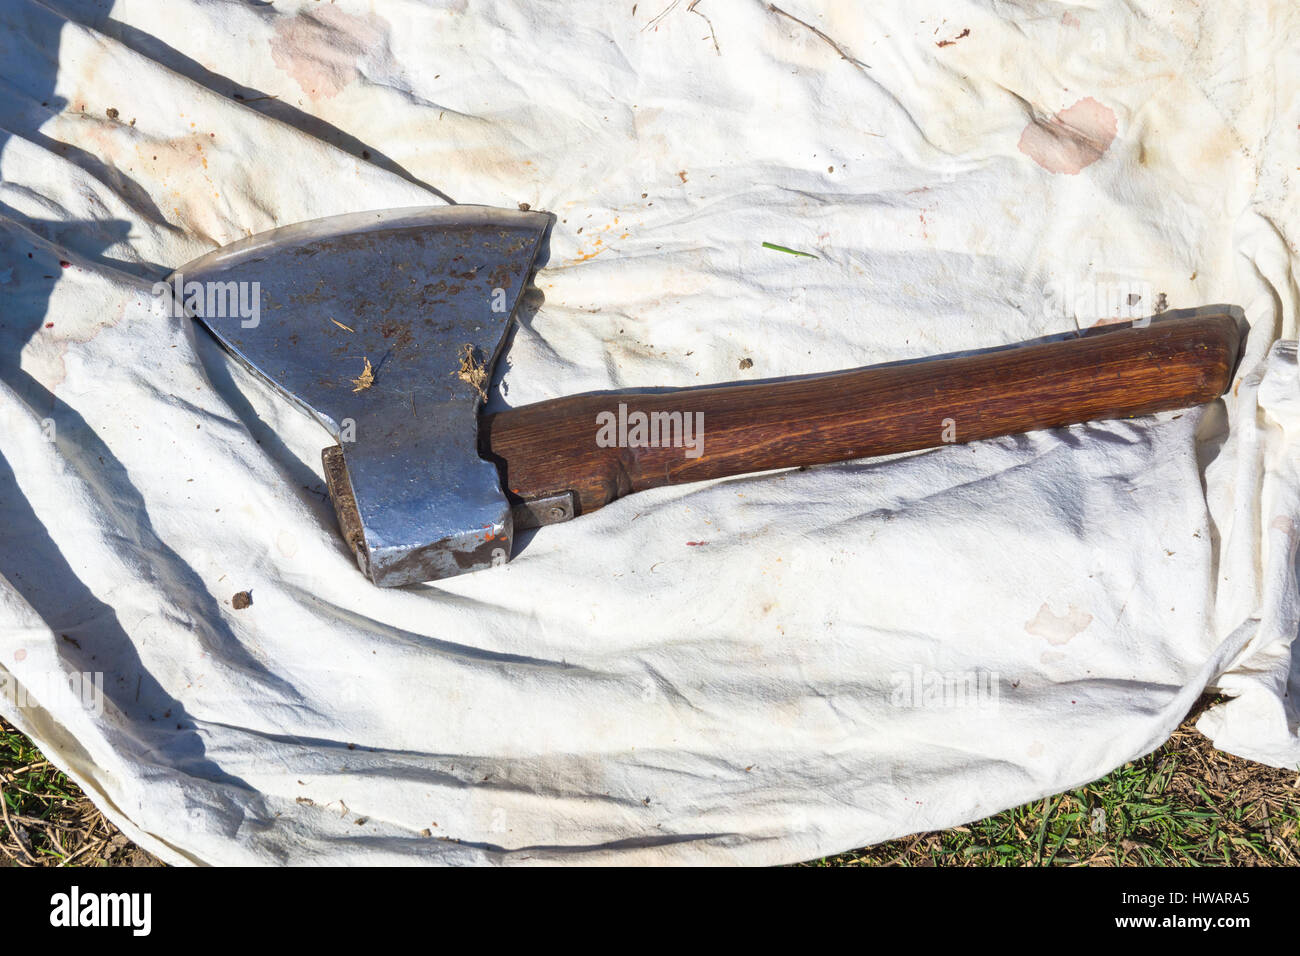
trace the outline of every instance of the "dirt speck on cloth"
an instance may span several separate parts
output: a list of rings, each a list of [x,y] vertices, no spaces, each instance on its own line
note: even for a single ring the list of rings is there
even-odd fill
[[[367,356],[363,358],[364,366],[360,376],[351,380],[355,387],[351,390],[355,393],[360,392],[373,386],[375,379],[373,367]]]
[[[471,386],[478,394],[481,400],[486,401],[486,386],[489,380],[489,374],[485,364],[476,352],[472,345],[466,344],[461,347],[461,351],[459,356],[460,366],[455,374],[462,381]]]

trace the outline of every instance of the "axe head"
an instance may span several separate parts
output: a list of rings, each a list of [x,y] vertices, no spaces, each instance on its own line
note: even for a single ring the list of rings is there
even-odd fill
[[[395,586],[443,578],[508,561],[513,535],[512,513],[494,464],[479,457],[477,417],[501,344],[553,217],[548,214],[470,206],[447,206],[342,215],[277,229],[225,246],[178,269],[167,281],[186,312],[201,320],[237,359],[315,417],[339,442],[323,452],[326,479],[342,532],[363,572],[378,586]]]

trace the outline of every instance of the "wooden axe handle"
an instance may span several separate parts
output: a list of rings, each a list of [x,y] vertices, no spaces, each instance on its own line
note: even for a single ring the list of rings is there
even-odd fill
[[[733,384],[651,393],[605,393],[561,398],[485,416],[480,428],[481,453],[499,464],[506,489],[522,500],[573,492],[576,514],[589,513],[617,498],[643,489],[767,470],[864,458],[1102,419],[1141,415],[1209,402],[1225,392],[1235,367],[1240,337],[1236,319],[1220,314],[1156,321],[1145,327],[1104,327],[1071,339],[1006,348],[975,355],[885,365],[769,383]],[[677,446],[670,445],[672,417],[659,417],[661,447],[608,447],[611,421],[629,424],[622,436],[636,441],[637,411],[652,419],[655,413],[677,413],[678,429],[687,415],[702,426],[702,452],[693,458],[679,430]]]

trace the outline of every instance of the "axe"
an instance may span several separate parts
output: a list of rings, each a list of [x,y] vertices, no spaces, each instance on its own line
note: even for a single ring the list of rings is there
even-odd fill
[[[543,213],[458,205],[342,215],[281,228],[228,245],[183,266],[167,280],[178,309],[200,320],[237,359],[319,421],[337,441],[322,452],[324,473],[343,537],[367,578],[382,588],[441,579],[508,561],[515,531],[570,520],[637,491],[674,484],[903,452],[1095,420],[1141,415],[1211,402],[1228,387],[1242,336],[1237,320],[1224,310],[1094,330],[1067,339],[1018,345],[976,354],[890,364],[791,379],[639,393],[586,393],[480,416],[499,350],[553,218]]]

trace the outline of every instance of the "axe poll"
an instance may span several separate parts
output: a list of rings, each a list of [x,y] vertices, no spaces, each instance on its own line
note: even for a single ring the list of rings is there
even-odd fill
[[[277,229],[225,246],[180,268],[170,279],[186,312],[201,321],[236,358],[319,421],[336,439],[323,453],[324,473],[343,537],[369,580],[384,587],[441,579],[503,563],[510,557],[514,531],[576,518],[629,494],[660,486],[897,453],[1089,421],[1141,415],[1211,402],[1226,390],[1236,365],[1242,330],[1229,309],[1209,310],[961,356],[903,362],[770,382],[732,383],[685,389],[571,396],[485,415],[480,412],[502,343],[553,219],[549,214],[468,205],[349,214]],[[203,290],[256,289],[255,320]],[[659,440],[663,428],[686,440]]]

